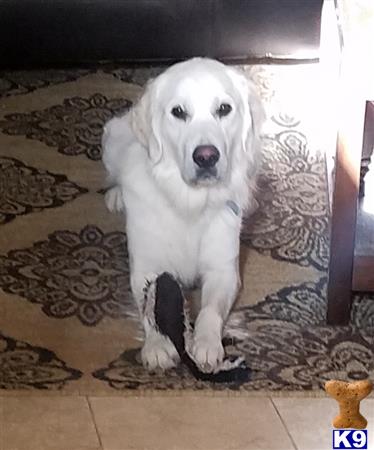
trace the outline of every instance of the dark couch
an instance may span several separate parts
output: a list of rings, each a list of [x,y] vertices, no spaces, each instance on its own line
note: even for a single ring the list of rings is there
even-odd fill
[[[53,65],[103,61],[135,61],[174,60],[199,55],[228,59],[244,60],[269,57],[282,58],[292,57],[303,58],[317,57],[318,53],[322,0],[0,0],[0,66],[7,67]]]

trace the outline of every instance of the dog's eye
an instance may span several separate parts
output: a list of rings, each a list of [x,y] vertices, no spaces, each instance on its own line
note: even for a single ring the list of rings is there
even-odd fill
[[[172,108],[171,113],[173,116],[177,118],[185,121],[187,118],[187,112],[179,105]]]
[[[216,113],[219,118],[227,116],[232,110],[232,108],[229,104],[225,103],[222,103],[217,110]]]

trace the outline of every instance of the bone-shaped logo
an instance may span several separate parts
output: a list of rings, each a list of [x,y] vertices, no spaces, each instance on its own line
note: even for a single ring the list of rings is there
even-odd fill
[[[369,380],[364,380],[352,382],[346,382],[335,380],[331,380],[325,383],[325,391],[338,402],[340,411],[333,421],[333,426],[340,429],[345,428],[364,429],[367,425],[367,420],[360,414],[360,401],[370,394],[373,388],[373,383]]]

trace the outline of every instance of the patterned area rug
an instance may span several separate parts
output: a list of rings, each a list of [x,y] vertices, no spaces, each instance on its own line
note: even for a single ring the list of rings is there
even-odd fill
[[[31,393],[46,390],[71,393],[108,393],[121,394],[192,390],[198,392],[319,391],[325,380],[334,377],[346,379],[374,378],[374,299],[364,295],[354,297],[351,323],[345,327],[326,326],[326,271],[328,263],[328,226],[327,193],[323,142],[317,138],[323,125],[320,118],[318,89],[319,65],[296,66],[248,66],[239,68],[257,84],[268,114],[263,140],[264,156],[259,182],[258,211],[243,224],[241,266],[244,287],[225,328],[224,344],[228,355],[244,355],[252,373],[251,381],[241,385],[216,385],[195,381],[183,367],[164,373],[147,373],[138,362],[142,336],[130,291],[124,218],[110,214],[105,208],[103,198],[104,174],[101,162],[100,138],[104,122],[112,116],[126,111],[140,94],[147,79],[158,74],[162,69],[140,67],[0,73],[0,387],[3,393],[21,390]]]

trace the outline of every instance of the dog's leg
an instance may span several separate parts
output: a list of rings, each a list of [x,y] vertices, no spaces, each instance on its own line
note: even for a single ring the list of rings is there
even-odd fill
[[[134,297],[137,303],[145,334],[145,339],[143,347],[141,351],[141,357],[144,367],[151,371],[158,368],[165,370],[175,367],[179,362],[180,359],[177,351],[174,345],[168,337],[161,334],[156,330],[155,325],[144,312],[144,301],[145,290],[148,280],[156,279],[156,275],[153,275],[141,273],[131,274],[131,286]]]
[[[178,364],[180,359],[174,345],[168,337],[161,334],[153,327],[149,327],[149,324],[143,320],[143,324],[146,336],[144,344],[141,353],[141,357],[144,367],[151,371],[159,368],[163,370],[167,370],[173,368]]]
[[[113,118],[105,124],[102,139],[102,161],[107,172],[107,183],[109,187],[105,194],[105,202],[108,208],[112,212],[121,212],[125,207],[123,194],[121,186],[121,182],[123,167],[126,167],[126,153],[134,139],[126,116],[119,118]]]
[[[193,343],[190,350],[193,358],[203,371],[214,371],[218,364],[223,361],[224,351],[222,344],[222,330],[225,321],[235,300],[240,284],[240,280],[236,266],[234,265],[218,270],[213,270],[204,274],[202,287],[201,310],[196,320]]]

